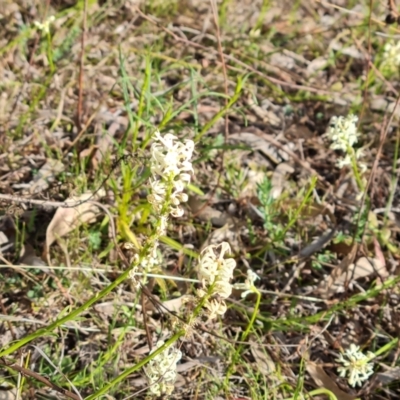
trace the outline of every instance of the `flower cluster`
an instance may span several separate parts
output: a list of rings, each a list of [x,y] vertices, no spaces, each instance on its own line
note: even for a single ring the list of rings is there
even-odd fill
[[[152,175],[150,179],[150,193],[147,198],[157,215],[157,220],[154,233],[147,241],[145,248],[144,254],[136,254],[133,260],[134,265],[129,276],[138,288],[139,284],[137,279],[138,271],[148,273],[154,270],[160,262],[157,252],[158,243],[161,236],[165,235],[167,228],[169,215],[178,217],[183,215],[183,210],[179,204],[188,200],[187,194],[183,192],[184,188],[190,181],[190,174],[193,170],[190,160],[192,156],[194,148],[194,141],[188,140],[183,143],[178,141],[174,135],[170,134],[162,136],[157,130],[154,135],[154,142],[151,147],[151,163],[150,168]],[[141,282],[143,284],[147,283],[145,275]]]
[[[357,125],[358,117],[352,114],[351,114],[346,117],[340,116],[338,117],[334,116],[331,120],[330,127],[327,133],[328,138],[332,141],[330,148],[334,150],[339,150],[344,152],[345,156],[337,161],[338,168],[342,168],[348,165],[352,166],[352,158],[359,160],[363,155],[362,149],[358,149],[354,150],[353,146],[358,142],[359,133],[357,130]],[[362,172],[365,171],[366,167],[363,163],[358,162],[357,164],[360,168]]]
[[[40,21],[35,21],[34,23],[35,27],[43,33],[43,35],[45,35],[49,34],[50,30],[50,27],[51,23],[55,21],[55,16],[50,16],[42,23],[38,22]]]
[[[341,363],[344,367],[339,367],[337,370],[341,377],[346,377],[348,374],[348,383],[353,387],[358,385],[361,386],[363,381],[367,380],[372,373],[373,375],[373,364],[369,363],[371,359],[375,356],[373,352],[368,352],[366,356],[360,351],[360,347],[352,343],[349,348],[345,352],[341,353],[336,361]]]
[[[192,156],[194,148],[194,142],[191,140],[187,140],[183,143],[178,141],[176,137],[171,134],[166,134],[163,138],[158,131],[154,135],[155,140],[151,147],[151,169],[152,177],[150,180],[151,193],[148,197],[148,201],[152,204],[156,212],[160,214],[170,214],[175,217],[181,217],[185,211],[180,207],[180,203],[188,201],[188,196],[183,191],[185,187],[190,181],[190,174],[193,170],[190,160]]]
[[[228,298],[232,291],[232,285],[230,284],[236,264],[235,260],[230,258],[226,259],[223,257],[231,252],[230,246],[227,242],[223,242],[219,245],[210,245],[203,249],[200,255],[197,268],[198,277],[203,287],[197,290],[197,296],[201,298],[216,296],[214,299],[207,299],[204,306],[209,312],[209,319],[212,319],[218,315],[223,315],[226,310],[226,306],[224,299]]]
[[[170,395],[174,389],[174,385],[176,378],[176,364],[182,358],[182,353],[178,350],[170,346],[150,360],[145,366],[144,369],[148,381],[150,393],[156,396],[160,396],[164,394]],[[150,354],[165,344],[160,340]]]
[[[255,281],[260,278],[257,274],[250,269],[248,269],[247,272],[247,278],[244,283],[237,283],[233,285],[234,288],[238,290],[244,290],[244,291],[241,295],[242,298],[244,298],[249,294],[257,292],[257,290],[254,284]]]
[[[399,70],[400,64],[400,41],[390,41],[384,45],[383,58],[380,68],[384,74],[389,73],[393,73]]]

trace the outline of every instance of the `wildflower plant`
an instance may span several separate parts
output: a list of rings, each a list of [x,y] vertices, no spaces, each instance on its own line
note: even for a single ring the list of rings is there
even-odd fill
[[[190,140],[181,143],[173,134],[167,134],[163,136],[157,131],[153,137],[154,141],[150,149],[151,155],[150,167],[151,175],[149,184],[150,192],[147,198],[153,209],[156,219],[153,234],[149,236],[140,252],[134,256],[130,278],[139,286],[146,283],[145,275],[153,270],[159,263],[157,249],[160,237],[166,234],[169,217],[181,217],[184,212],[181,204],[189,199],[184,191],[185,187],[190,181],[193,170],[191,160],[195,144]],[[209,319],[223,315],[227,308],[224,300],[229,297],[232,291],[231,281],[236,264],[233,259],[224,257],[232,251],[228,243],[223,242],[219,245],[206,247],[200,254],[198,264],[198,278],[201,284],[194,298],[195,305],[194,310],[187,324],[175,324],[176,333],[169,341],[168,346],[189,331],[199,315],[205,312]],[[181,359],[181,353],[172,347],[168,347],[163,342],[159,342],[157,346],[145,360],[144,369],[150,388],[150,393],[154,395],[170,395],[173,389],[176,376],[176,363]],[[144,274],[144,279],[139,282],[137,276]]]
[[[182,353],[172,345],[165,348],[162,352],[158,354],[147,363],[144,368],[144,371],[148,380],[150,393],[156,396],[160,396],[163,394],[170,395],[173,391],[177,373],[176,372],[176,367],[182,356]],[[165,344],[164,341],[159,341],[155,349],[149,354],[151,354]]]
[[[180,203],[186,202],[188,197],[184,190],[185,186],[190,182],[192,169],[191,159],[194,148],[194,143],[191,139],[184,142],[180,142],[177,137],[171,134],[161,135],[159,131],[156,131],[153,137],[154,141],[150,150],[151,154],[150,167],[151,175],[149,183],[150,192],[146,199],[151,204],[156,217],[156,223],[154,228],[154,232],[147,240],[142,250],[141,254],[136,254],[133,262],[138,265],[132,269],[131,276],[135,283],[139,283],[136,279],[138,273],[148,273],[154,270],[160,263],[157,251],[160,237],[166,234],[169,216],[180,217],[185,213]],[[146,284],[146,277],[144,277],[141,283]]]
[[[384,46],[382,57],[382,61],[380,67],[380,69],[385,76],[389,76],[399,71],[400,63],[400,41],[391,41],[387,42]]]
[[[330,149],[342,151],[344,155],[338,159],[337,166],[341,169],[347,166],[351,167],[359,189],[362,193],[365,185],[360,175],[368,169],[362,161],[363,153],[362,149],[356,149],[353,147],[357,144],[360,134],[357,129],[357,125],[358,117],[350,113],[347,117],[339,116],[340,117],[333,116],[330,122],[330,126],[327,133],[327,137],[332,141]]]
[[[198,257],[197,272],[200,287],[196,290],[195,296],[189,297],[192,304],[192,310],[187,321],[178,320],[174,325],[174,334],[166,343],[159,342],[146,358],[135,366],[135,370],[141,365],[148,380],[150,394],[158,396],[171,394],[173,390],[176,376],[176,365],[181,357],[181,352],[174,347],[177,340],[188,335],[196,324],[199,317],[204,316],[211,320],[224,315],[227,309],[226,300],[231,294],[233,287],[231,282],[236,265],[236,261],[230,257],[231,249],[227,242],[223,242],[217,245],[210,245],[204,248]],[[157,250],[160,237],[166,234],[169,217],[181,217],[184,211],[180,204],[188,200],[188,196],[184,191],[185,187],[190,181],[193,170],[191,160],[194,149],[194,143],[190,140],[181,143],[173,134],[167,134],[163,137],[158,131],[153,135],[154,142],[151,147],[151,159],[148,201],[151,205],[156,218],[152,233],[148,238],[139,252],[133,259],[133,264],[130,277],[136,283],[138,288],[146,282],[145,275],[155,269],[160,262]],[[246,281],[235,286],[244,291],[243,297],[252,292],[257,294],[257,304],[248,327],[242,336],[243,340],[247,337],[254,323],[258,309],[261,295],[253,283],[259,278],[253,271],[249,270]],[[138,279],[139,271],[144,277],[139,283]]]
[[[51,37],[50,28],[51,24],[56,20],[55,16],[52,15],[47,18],[43,23],[36,21],[34,23],[35,28],[37,29],[46,40],[46,49],[47,57],[51,71],[55,70],[53,58],[52,41]]]
[[[265,177],[262,182],[257,185],[257,194],[260,204],[259,210],[262,218],[264,222],[264,227],[271,237],[271,240],[275,245],[282,244],[283,239],[285,234],[284,228],[282,224],[278,222],[278,219],[281,214],[281,210],[279,209],[279,205],[278,200],[274,194],[271,180],[269,178]]]
[[[347,377],[348,383],[352,386],[362,386],[362,383],[367,380],[373,373],[373,364],[369,362],[375,357],[375,353],[369,352],[365,355],[360,351],[360,347],[354,344],[351,344],[350,347],[340,354],[338,359],[335,360],[343,365],[337,369],[338,372],[341,377]]]

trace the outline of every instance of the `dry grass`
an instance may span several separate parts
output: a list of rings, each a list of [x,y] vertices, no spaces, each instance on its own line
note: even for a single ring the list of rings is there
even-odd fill
[[[183,358],[172,399],[276,399],[328,398],[314,389],[327,388],[338,398],[393,399],[399,398],[399,350],[396,339],[399,335],[399,199],[397,187],[399,70],[384,68],[384,45],[399,34],[397,25],[384,24],[390,11],[385,1],[250,1],[228,0],[217,2],[218,19],[210,2],[192,0],[140,1],[1,1],[0,75],[0,189],[4,197],[2,204],[1,347],[0,357],[12,344],[72,311],[116,280],[126,268],[116,249],[114,239],[122,249],[127,241],[141,243],[151,229],[145,197],[149,141],[155,128],[196,140],[195,174],[185,217],[173,222],[161,248],[164,261],[160,271],[172,279],[151,281],[148,290],[155,298],[180,312],[179,296],[193,292],[193,284],[172,280],[177,277],[194,278],[194,255],[206,244],[230,241],[238,264],[236,280],[240,281],[249,266],[262,278],[256,283],[263,295],[256,321],[245,343],[239,341],[254,309],[256,299],[233,293],[226,317],[212,324],[200,324],[192,339],[180,342]],[[171,318],[139,295],[127,280],[72,320],[2,358],[2,386],[23,399],[60,398],[88,397],[148,354],[148,339],[172,334]],[[358,114],[368,187],[362,200],[350,170],[335,167],[340,154],[331,150],[324,134],[333,115]],[[336,373],[338,351],[354,343],[377,354],[374,374],[361,389],[354,389]],[[66,228],[63,224],[74,208],[61,216],[55,203],[91,192],[104,208],[86,201],[88,217]],[[136,372],[112,387],[102,399],[144,398],[145,376]],[[56,17],[47,35],[34,27],[34,21],[45,21],[51,14]],[[14,362],[27,369],[22,371],[4,366]],[[44,377],[58,386],[52,388],[39,377]],[[59,387],[72,391],[63,394]]]

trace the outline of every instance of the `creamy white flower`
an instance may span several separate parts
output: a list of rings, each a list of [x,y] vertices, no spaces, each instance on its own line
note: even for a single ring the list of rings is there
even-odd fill
[[[144,370],[148,380],[150,393],[160,397],[162,394],[170,395],[173,391],[176,378],[176,364],[182,358],[182,353],[177,349],[171,346],[165,349],[164,351],[157,355],[144,366]],[[150,354],[154,352],[157,349],[164,345],[164,341],[159,341]]]
[[[157,130],[154,135],[154,142],[151,148],[151,152],[153,161],[151,168],[152,173],[161,176],[167,175],[169,179],[179,175],[182,172],[193,172],[191,161],[190,160],[192,156],[194,148],[194,142],[190,140],[187,140],[183,143],[177,140],[175,136],[171,134],[166,134],[163,138]]]
[[[170,214],[174,217],[178,218],[184,215],[184,211],[183,208],[178,206],[179,207],[171,207],[170,212]]]
[[[214,287],[213,292],[223,298],[228,298],[233,290],[229,280],[233,277],[233,271],[236,266],[235,260],[231,258],[226,259],[224,258],[225,254],[231,252],[229,244],[227,242],[223,242],[219,245],[211,245],[206,247],[201,253],[199,259],[197,270],[198,274],[198,278],[202,283],[203,287],[210,286]]]
[[[380,68],[383,72],[396,72],[400,65],[400,41],[390,41],[385,44],[384,49],[382,56],[382,62]]]
[[[179,217],[183,215],[184,211],[180,206],[181,202],[186,202],[188,198],[187,194],[183,193],[184,189],[190,181],[193,170],[190,160],[192,156],[194,148],[194,142],[190,140],[181,143],[173,134],[167,134],[163,136],[157,131],[154,134],[154,142],[151,147],[151,164],[150,169],[153,176],[150,180],[150,184],[151,192],[148,196],[148,201],[152,204],[155,211],[159,214],[167,202],[169,207],[168,212],[175,217]]]
[[[342,116],[336,117],[337,116],[332,117],[327,135],[331,139],[332,143],[330,147],[335,150],[340,150],[347,153],[349,147],[351,148],[357,143],[359,134],[357,131],[357,125],[358,117],[354,115],[350,114],[346,118]]]
[[[51,23],[55,21],[55,16],[50,16],[42,23],[38,21],[35,21],[34,24],[37,29],[41,31],[42,31],[43,34],[48,34],[50,31],[50,27]]]
[[[248,269],[247,272],[247,278],[244,283],[237,283],[233,285],[234,288],[238,290],[244,290],[244,291],[241,295],[242,298],[245,298],[248,294],[253,293],[257,290],[256,289],[254,283],[257,279],[261,278],[254,272],[250,269]]]
[[[149,272],[151,271],[160,264],[160,261],[157,250],[158,246],[158,241],[154,241],[151,248],[148,253],[147,257],[143,258],[141,261],[140,265],[143,269],[144,271]]]
[[[198,289],[196,294],[198,298],[203,298],[207,295],[211,297],[205,302],[204,307],[208,312],[209,319],[212,319],[219,315],[223,315],[226,311],[227,307],[223,300],[229,297],[232,291],[232,285],[230,284],[236,264],[235,260],[230,258],[226,259],[223,257],[231,252],[229,244],[223,241],[220,245],[210,245],[203,249],[199,257],[197,269],[198,279],[201,281],[202,287]]]
[[[343,157],[338,159],[337,162],[337,167],[341,169],[347,166],[351,166],[352,164],[351,158],[350,155],[347,155]]]
[[[366,172],[367,166],[359,160],[363,157],[363,149],[354,149],[354,146],[358,141],[360,135],[357,129],[357,125],[358,117],[351,114],[346,117],[341,116],[339,117],[334,116],[331,120],[331,125],[327,133],[328,138],[332,141],[330,148],[342,151],[345,155],[337,160],[337,166],[341,169],[347,166],[352,166],[352,161],[354,157],[357,161],[357,165],[361,173]]]
[[[218,301],[214,299],[205,304],[204,306],[208,311],[208,319],[210,320],[215,318],[218,316],[224,315],[227,309],[227,307],[224,301]]]
[[[344,365],[336,369],[341,377],[346,377],[347,375],[348,383],[353,387],[358,385],[362,386],[363,381],[368,380],[369,376],[373,374],[373,364],[369,362],[375,356],[373,352],[368,352],[366,356],[360,351],[360,347],[352,343],[349,348],[338,356],[340,357],[336,361]]]

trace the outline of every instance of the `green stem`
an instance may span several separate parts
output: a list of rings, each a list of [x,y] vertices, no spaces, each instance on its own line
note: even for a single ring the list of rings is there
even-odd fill
[[[59,327],[69,321],[74,319],[81,313],[86,310],[92,305],[98,301],[103,298],[121,283],[128,278],[130,271],[133,269],[134,265],[133,265],[123,273],[113,282],[108,286],[96,294],[82,305],[68,314],[64,317],[57,320],[46,327],[39,329],[31,334],[19,340],[6,349],[0,351],[0,357],[6,356],[14,352],[23,346],[40,337],[50,333],[55,329]]]
[[[123,373],[93,394],[84,399],[87,400],[93,400],[106,393],[112,388],[134,372],[138,370],[148,363],[154,357],[162,352],[175,342],[181,337],[186,334],[186,329],[181,329],[176,333],[162,346],[150,354],[145,358],[138,363],[124,371]],[[211,295],[213,291],[213,286],[211,286],[207,292],[207,293],[200,301],[194,310],[190,320],[192,320],[198,316],[203,306],[208,299]]]
[[[361,192],[364,192],[365,189],[361,179],[357,164],[357,160],[354,149],[351,147],[350,146],[348,150],[351,154],[352,169],[358,188]]]
[[[257,296],[256,303],[249,323],[246,329],[242,334],[241,338],[241,342],[247,341],[246,340],[252,328],[257,317],[261,300],[261,294],[253,285],[253,291]],[[239,355],[244,345],[240,344],[237,348],[233,356],[232,361],[226,373],[226,376],[224,382],[225,386],[227,386],[229,379],[233,369],[233,366],[236,365]]]
[[[54,66],[52,50],[51,41],[51,36],[49,31],[46,36],[47,36],[47,55],[49,63],[51,73],[52,75],[55,71],[55,67]]]
[[[254,288],[254,292],[257,296],[256,303],[249,323],[245,331],[242,335],[241,340],[243,342],[246,340],[249,333],[253,326],[256,319],[258,313],[261,300],[261,294],[258,290]],[[236,353],[240,352],[241,347],[239,347]]]

